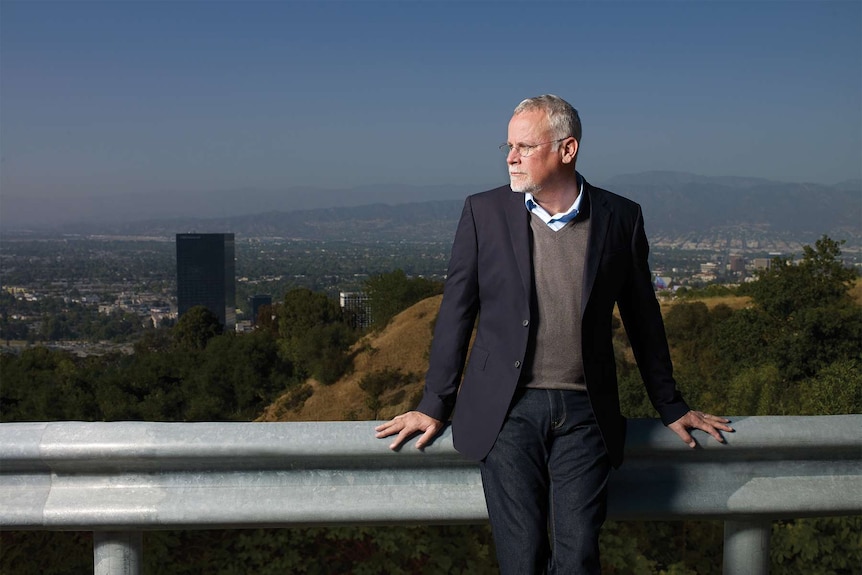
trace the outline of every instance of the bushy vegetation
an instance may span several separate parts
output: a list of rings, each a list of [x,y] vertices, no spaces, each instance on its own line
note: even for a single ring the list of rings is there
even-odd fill
[[[382,329],[399,312],[426,298],[443,293],[443,283],[420,277],[409,279],[401,269],[394,272],[384,273],[373,276],[366,281],[366,292],[369,299],[372,316],[372,325],[377,329]]]
[[[705,302],[685,300],[673,305],[665,315],[665,325],[674,360],[676,377],[689,403],[705,411],[733,416],[762,415],[819,415],[862,413],[862,307],[848,295],[857,275],[855,271],[839,264],[840,244],[824,236],[813,247],[807,246],[800,262],[779,258],[752,283],[739,288],[740,295],[751,297],[751,306],[736,311],[721,303],[710,308]],[[721,574],[722,524],[689,521],[673,523],[608,523],[602,536],[608,573]],[[857,575],[862,573],[862,516],[837,518],[804,519],[774,522],[771,545],[772,574],[803,574]],[[623,409],[629,417],[654,417],[635,366],[623,345],[617,347]]]
[[[23,350],[20,355],[0,354],[3,383],[0,393],[3,421],[104,420],[205,421],[247,421],[256,417],[273,398],[293,381],[293,365],[279,356],[277,342],[263,332],[241,335],[186,331],[188,323],[181,320],[172,332],[152,331],[135,345],[136,354],[128,355],[119,353],[81,358],[67,352],[38,347]]]
[[[76,358],[66,353],[37,348],[1,357],[3,421],[67,419],[241,420],[254,418],[275,395],[292,388],[299,403],[311,392],[304,382],[309,375],[331,382],[349,365],[349,346],[355,337],[328,298],[307,290],[293,290],[274,308],[277,319],[251,335],[215,334],[205,312],[184,317],[172,331],[152,331],[136,344],[135,355]],[[739,292],[751,298],[751,306],[741,309],[688,300],[674,304],[665,316],[679,384],[690,403],[707,411],[733,416],[862,413],[862,307],[847,294],[857,274],[839,263],[840,244],[826,237],[806,249],[800,262],[777,258],[770,269]],[[380,527],[145,533],[145,573],[470,573],[494,573],[493,546],[487,526],[452,526],[444,527]],[[722,523],[688,521],[684,522],[609,522],[601,537],[604,571],[610,574],[718,575],[721,571]],[[771,549],[772,573],[783,575],[808,574],[859,575],[862,570],[862,516],[774,522]],[[2,533],[2,573],[65,573],[91,570],[92,550],[88,535],[59,533]],[[616,338],[622,406],[629,417],[654,417],[623,336]],[[415,376],[394,370],[367,374],[360,383],[370,402]],[[394,285],[404,308],[427,286],[403,286],[410,278],[397,274],[380,278],[376,286]]]
[[[710,310],[704,302],[685,302],[674,305],[665,316],[666,328],[674,355],[678,381],[689,401],[710,411],[735,415],[797,415],[862,413],[862,308],[848,294],[857,276],[855,270],[840,265],[840,244],[824,236],[814,247],[807,246],[799,263],[781,258],[774,259],[770,268],[761,272],[756,282],[740,287],[741,294],[751,297],[751,306],[735,311],[720,303]]]

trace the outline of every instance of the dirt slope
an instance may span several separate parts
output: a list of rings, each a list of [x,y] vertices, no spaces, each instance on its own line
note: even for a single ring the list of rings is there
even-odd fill
[[[258,421],[318,421],[386,419],[414,407],[422,388],[424,374],[427,369],[428,353],[433,326],[442,297],[438,296],[422,301],[396,316],[382,332],[365,336],[353,347],[354,357],[354,371],[331,385],[323,385],[311,379],[304,385],[292,389],[280,397],[266,409]],[[379,398],[382,406],[373,411],[368,404],[368,394],[360,388],[359,383],[365,374],[399,369],[411,381],[386,392]]]

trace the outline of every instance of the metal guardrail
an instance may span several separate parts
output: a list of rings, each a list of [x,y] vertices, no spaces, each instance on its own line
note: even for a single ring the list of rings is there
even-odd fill
[[[53,422],[0,424],[0,530],[94,530],[95,573],[140,574],[142,530],[389,524],[476,523],[488,520],[477,466],[454,452],[449,428],[421,453],[409,444],[396,454],[387,448],[389,441],[373,438],[374,422],[254,423]],[[611,476],[609,518],[630,520],[715,519],[725,520],[724,573],[736,575],[767,573],[770,526],[772,519],[862,514],[862,415],[801,417],[751,417],[734,419],[735,432],[724,446],[696,431],[699,447],[691,450],[656,420],[630,420],[625,465]]]

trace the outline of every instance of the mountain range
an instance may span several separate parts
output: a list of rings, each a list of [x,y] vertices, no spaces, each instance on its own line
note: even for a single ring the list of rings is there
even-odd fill
[[[277,237],[313,240],[451,242],[465,196],[478,190],[472,186],[410,186],[386,185],[340,190],[297,188],[278,193],[249,190],[186,196],[162,197],[121,196],[96,202],[75,204],[77,208],[48,201],[51,217],[46,217],[46,201],[33,202],[29,207],[19,199],[3,198],[0,221],[3,231],[51,229],[63,233],[152,236],[171,236],[178,232],[234,232],[240,237]],[[812,242],[824,234],[847,241],[846,247],[853,251],[862,248],[862,179],[834,185],[791,183],[745,177],[710,177],[678,172],[651,172],[614,177],[596,184],[639,202],[644,209],[647,231],[653,244],[687,247],[735,247],[791,249]],[[41,208],[41,219],[33,211]]]

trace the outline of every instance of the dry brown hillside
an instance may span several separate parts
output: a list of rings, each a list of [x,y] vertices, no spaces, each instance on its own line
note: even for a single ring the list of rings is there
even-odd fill
[[[383,331],[365,336],[353,348],[354,356],[354,371],[329,386],[312,380],[284,394],[266,409],[258,421],[314,421],[386,419],[415,407],[422,389],[433,325],[442,297],[437,296],[422,301],[397,315]],[[387,391],[378,399],[383,407],[373,410],[368,405],[368,394],[359,387],[364,375],[398,369],[410,381]]]
[[[437,296],[422,301],[396,316],[383,331],[365,336],[353,347],[354,359],[352,372],[331,385],[323,385],[313,379],[293,388],[281,396],[259,416],[258,421],[314,421],[386,419],[415,407],[421,394],[433,327],[442,296]],[[402,382],[388,389],[378,396],[370,394],[360,388],[360,382],[370,374],[400,371]],[[709,298],[702,300],[711,308],[721,303],[737,309],[750,305],[750,298],[728,296],[717,298]],[[854,296],[859,298],[862,287],[862,281],[854,289]],[[665,314],[674,303],[662,303],[662,310]]]

